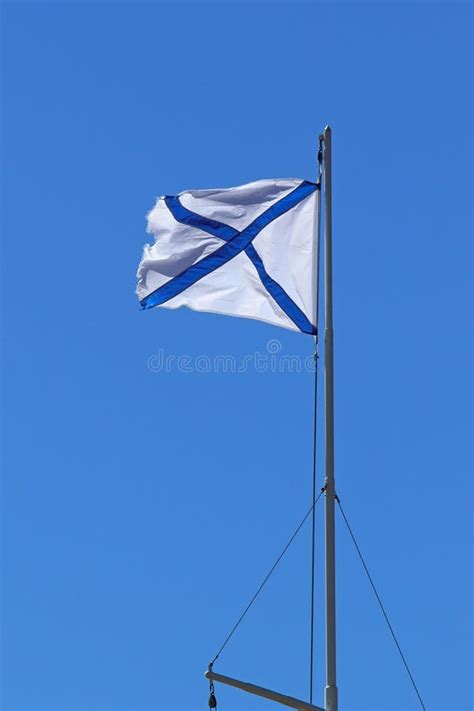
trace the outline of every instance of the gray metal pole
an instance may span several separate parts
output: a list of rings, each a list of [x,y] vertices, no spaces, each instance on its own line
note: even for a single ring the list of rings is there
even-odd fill
[[[334,464],[334,386],[333,363],[333,311],[332,288],[332,204],[331,181],[331,129],[327,125],[324,131],[324,177],[325,199],[325,234],[324,257],[325,281],[325,476],[325,582],[326,604],[326,673],[325,706],[326,711],[338,711],[338,697],[336,679],[336,624],[335,591],[335,491]]]
[[[319,189],[316,198],[313,227],[315,244],[314,271],[315,292],[313,296],[315,307],[315,315],[314,322],[316,327],[314,361],[314,401],[313,424],[313,451],[312,474],[312,499],[313,503],[312,514],[311,549],[311,588],[310,611],[310,662],[309,685],[309,702],[313,702],[314,662],[315,591],[316,557],[316,519],[315,506],[317,486],[317,431],[318,421],[317,417],[318,369],[319,299],[320,253],[321,196],[322,176],[323,135],[320,133],[318,151],[318,169],[317,182]]]

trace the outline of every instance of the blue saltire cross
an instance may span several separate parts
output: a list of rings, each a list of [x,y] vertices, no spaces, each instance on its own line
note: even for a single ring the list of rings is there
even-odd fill
[[[252,243],[258,234],[271,222],[285,213],[319,188],[319,184],[303,181],[300,185],[283,198],[275,203],[241,231],[223,223],[202,216],[189,210],[182,205],[178,197],[165,197],[165,203],[175,219],[177,221],[204,231],[227,242],[209,255],[203,258],[148,295],[140,302],[142,307],[146,309],[161,305],[171,299],[244,251],[255,267],[263,285],[284,312],[302,332],[315,335],[316,329],[299,307],[279,284],[266,272],[263,262]]]

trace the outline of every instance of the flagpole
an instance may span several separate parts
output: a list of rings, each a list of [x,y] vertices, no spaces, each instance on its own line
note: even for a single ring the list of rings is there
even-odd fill
[[[324,176],[325,198],[325,234],[324,257],[325,291],[325,585],[326,607],[326,673],[325,706],[326,711],[338,711],[338,695],[336,679],[336,624],[335,591],[335,490],[334,463],[334,386],[333,363],[333,311],[332,288],[332,203],[331,180],[331,128],[326,126],[324,132]]]
[[[318,165],[318,173],[317,177],[318,193],[315,208],[314,219],[315,261],[314,265],[315,285],[315,291],[313,295],[315,307],[315,322],[316,330],[314,348],[314,372],[313,435],[312,489],[312,502],[313,500],[311,539],[311,587],[310,610],[310,654],[309,677],[309,700],[311,704],[313,699],[314,655],[315,609],[315,584],[316,562],[316,523],[315,504],[317,493],[317,427],[318,423],[317,414],[318,390],[318,359],[319,303],[320,242],[321,208],[321,198],[323,155],[323,135],[320,133],[317,157]]]

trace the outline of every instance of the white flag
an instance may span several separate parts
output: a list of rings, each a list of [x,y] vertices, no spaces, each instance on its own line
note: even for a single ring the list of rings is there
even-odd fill
[[[166,196],[159,199],[148,217],[148,232],[155,236],[155,243],[145,246],[138,272],[137,294],[144,309],[159,306],[174,308],[185,306],[197,310],[256,319],[305,333],[315,334],[315,311],[317,283],[315,230],[314,225],[318,209],[319,185],[299,179],[260,180],[236,188],[186,191],[175,197]]]

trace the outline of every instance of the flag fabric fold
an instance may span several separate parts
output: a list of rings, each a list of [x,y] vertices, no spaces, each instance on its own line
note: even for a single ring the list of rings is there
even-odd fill
[[[143,309],[161,306],[172,308],[186,306],[192,309],[256,319],[305,333],[314,334],[316,294],[317,287],[315,222],[319,205],[319,185],[299,179],[259,180],[236,188],[186,191],[178,195],[159,198],[148,216],[148,232],[156,237],[154,243],[145,245],[138,271],[137,294]]]

